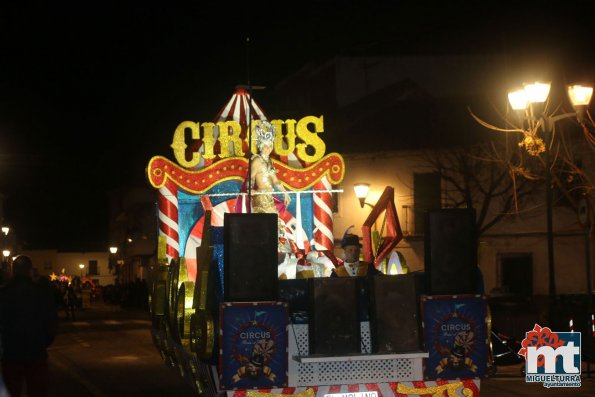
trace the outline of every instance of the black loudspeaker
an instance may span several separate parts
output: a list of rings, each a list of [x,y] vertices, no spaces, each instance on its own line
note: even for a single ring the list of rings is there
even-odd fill
[[[433,210],[426,213],[424,242],[425,254],[426,289],[428,294],[435,295],[445,294],[449,295],[456,294],[477,293],[477,236],[475,218],[475,209],[470,209],[447,209]]]
[[[420,321],[419,300],[417,288],[417,276],[411,273],[406,275],[379,276],[369,277],[370,289],[370,330],[372,353],[400,353],[421,351],[420,333]]]
[[[309,354],[330,355],[340,355],[361,354],[361,348],[360,323],[358,319],[358,310],[357,306],[358,294],[357,281],[355,277],[349,277],[339,278],[315,278],[309,279],[310,314],[309,329]]]
[[[229,302],[277,301],[277,269],[278,225],[277,214],[268,214],[258,213],[254,214],[232,213],[225,213],[224,218],[224,301]]]
[[[288,302],[289,317],[292,324],[308,324],[309,320],[308,311],[309,313],[309,304],[308,279],[286,279],[278,281],[278,300],[284,302]]]

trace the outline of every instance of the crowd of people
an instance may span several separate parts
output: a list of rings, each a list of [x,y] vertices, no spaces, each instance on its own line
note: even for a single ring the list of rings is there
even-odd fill
[[[149,291],[147,283],[144,279],[137,278],[136,280],[129,282],[121,283],[105,286],[101,288],[101,294],[102,298],[105,303],[119,305],[125,308],[131,308],[144,310],[148,310],[148,297]]]
[[[50,283],[56,302],[58,309],[64,312],[67,319],[75,320],[76,312],[80,310],[84,310],[85,306],[100,301],[106,304],[114,305],[118,305],[124,308],[130,308],[148,310],[148,287],[146,281],[138,278],[134,281],[130,282],[112,284],[104,286],[83,282],[78,277],[74,277],[71,282],[61,282],[55,281]]]

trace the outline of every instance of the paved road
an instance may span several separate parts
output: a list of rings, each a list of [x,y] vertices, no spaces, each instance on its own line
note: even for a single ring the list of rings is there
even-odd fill
[[[159,397],[164,396],[197,397],[176,370],[166,366],[153,344],[150,332],[150,322],[147,313],[122,310],[118,308],[96,304],[93,308],[77,313],[76,321],[61,320],[61,331],[49,351],[50,370],[52,375],[51,397],[107,397],[130,396]]]
[[[75,322],[61,319],[61,332],[50,349],[50,368],[52,375],[51,397],[108,397],[131,396],[156,397],[197,397],[175,369],[166,366],[152,343],[148,314],[136,311],[122,310],[116,307],[97,304],[92,308],[79,313]],[[481,397],[564,396],[595,396],[595,377],[590,379],[583,377],[582,387],[567,389],[559,388],[547,389],[537,384],[527,384],[520,375],[520,366],[499,367],[496,377],[481,380]],[[586,365],[582,372],[586,374]],[[595,365],[590,369],[595,370]]]

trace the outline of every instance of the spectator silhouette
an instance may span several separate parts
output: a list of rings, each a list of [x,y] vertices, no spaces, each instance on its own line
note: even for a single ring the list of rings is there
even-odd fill
[[[55,303],[48,289],[34,283],[32,279],[32,262],[29,257],[21,255],[13,260],[13,277],[0,292],[0,335],[3,349],[1,358],[3,379],[10,395],[20,397],[25,385],[26,395],[30,397],[43,397],[48,395],[49,381],[49,373],[47,359],[47,348],[53,341],[57,331],[57,323],[58,319]]]
[[[78,299],[73,285],[69,284],[66,289],[65,297],[66,307],[66,314],[67,318],[70,318],[73,322],[75,319],[75,313],[77,305]]]

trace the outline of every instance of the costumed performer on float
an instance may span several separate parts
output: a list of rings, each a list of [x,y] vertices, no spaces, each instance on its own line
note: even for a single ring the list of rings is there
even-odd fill
[[[285,187],[281,184],[276,175],[277,171],[274,167],[270,157],[273,150],[275,137],[275,129],[273,125],[267,121],[263,121],[255,127],[256,137],[256,142],[258,153],[252,156],[251,173],[251,187],[257,193],[274,193],[276,188],[279,192],[284,192],[284,202],[271,194],[256,194],[251,198],[252,202],[252,209],[254,213],[279,213],[285,209],[290,203],[290,198]]]
[[[275,138],[275,128],[269,121],[262,121],[255,126],[256,140],[256,144],[258,153],[253,155],[251,159],[250,174],[250,183],[251,189],[255,194],[251,195],[251,208],[253,213],[273,213],[278,215],[285,211],[290,202],[290,197],[285,188],[280,182],[276,175],[277,171],[274,167],[270,156],[273,150]],[[278,247],[279,251],[290,251],[287,246],[287,240],[285,232],[285,222],[278,216],[278,234],[279,238]],[[276,191],[284,192],[284,202],[273,195]]]
[[[335,269],[332,270],[331,277],[343,277],[366,276],[372,276],[382,274],[382,272],[376,269],[372,263],[360,261],[360,251],[362,246],[357,235],[349,233],[350,229],[354,226],[350,226],[345,232],[342,239],[341,244],[344,254],[344,261],[336,261],[335,265]]]

